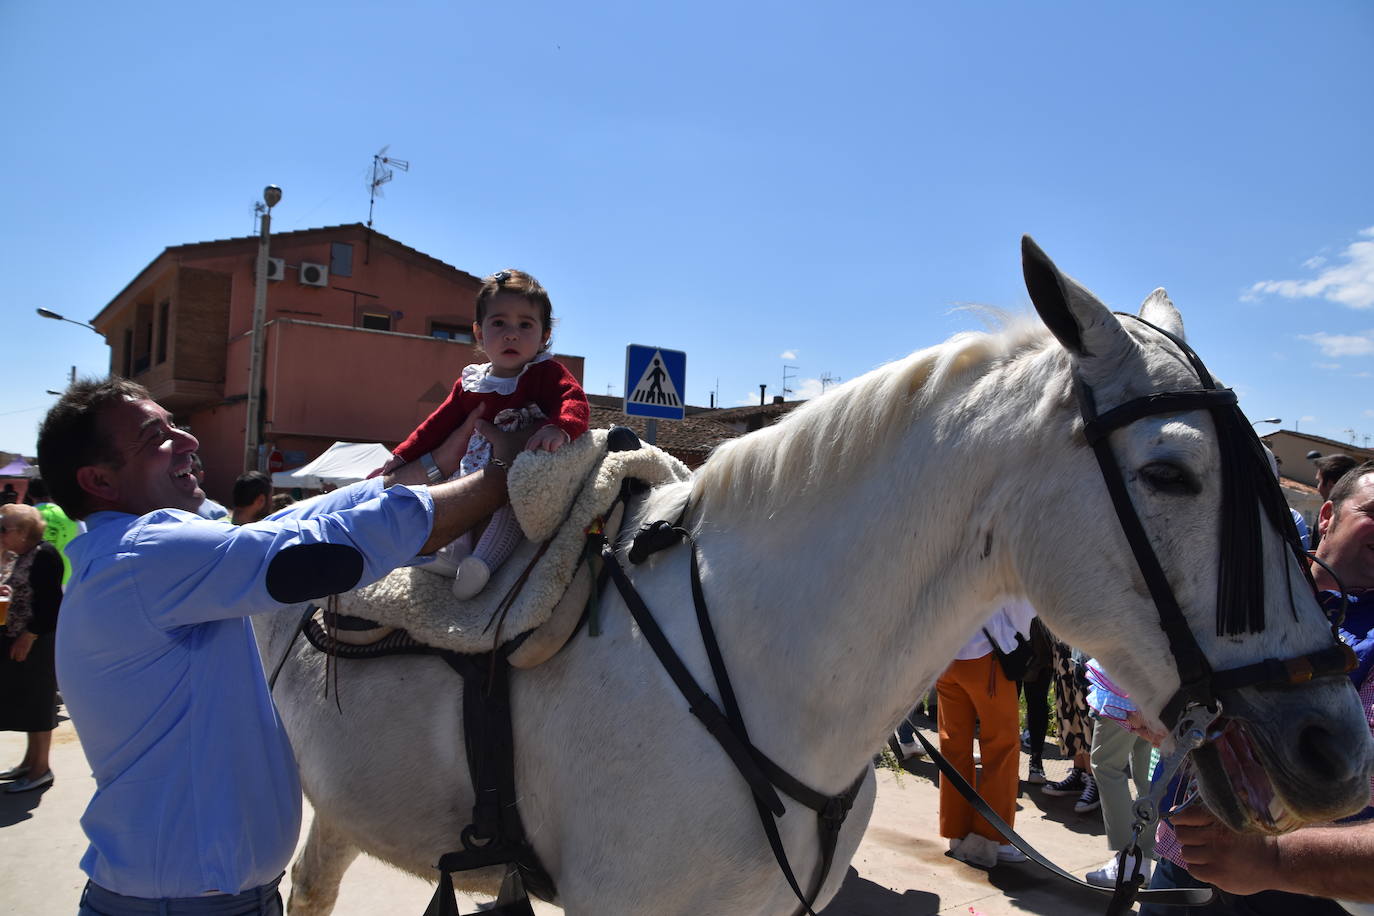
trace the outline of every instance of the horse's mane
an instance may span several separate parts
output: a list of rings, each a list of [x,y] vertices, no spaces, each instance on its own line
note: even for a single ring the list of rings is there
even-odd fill
[[[1000,330],[962,332],[943,342],[882,366],[796,408],[777,423],[720,445],[694,475],[692,503],[725,506],[766,514],[824,483],[832,484],[877,459],[895,444],[911,422],[953,393],[963,391],[1013,354],[1050,339],[1043,325],[1028,317],[999,316]]]

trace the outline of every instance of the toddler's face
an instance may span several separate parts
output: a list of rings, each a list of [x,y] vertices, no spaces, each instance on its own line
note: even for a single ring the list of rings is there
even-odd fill
[[[523,367],[535,357],[548,339],[548,331],[543,328],[538,308],[523,297],[515,295],[501,295],[493,299],[482,322],[474,325],[474,337],[491,359],[493,374],[499,377],[512,377],[519,374]]]

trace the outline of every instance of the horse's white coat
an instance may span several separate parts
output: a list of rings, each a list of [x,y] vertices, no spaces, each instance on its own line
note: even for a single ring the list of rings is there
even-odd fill
[[[1178,682],[1158,620],[1112,510],[1072,400],[1069,373],[1074,364],[1095,388],[1101,410],[1152,391],[1194,387],[1197,381],[1173,346],[1134,322],[1122,323],[1069,279],[1060,277],[1086,352],[1072,358],[1042,327],[1022,323],[995,334],[966,334],[865,375],[798,409],[780,423],[722,446],[691,483],[661,488],[646,501],[642,521],[691,488],[691,516],[713,621],[755,744],[817,790],[837,793],[869,766],[870,755],[1004,593],[1026,593],[1055,632],[1101,660],[1152,719]],[[614,594],[603,597],[603,636],[582,636],[544,666],[515,674],[513,692],[521,814],[569,914],[788,914],[797,906],[770,854],[743,782],[686,706]],[[459,725],[459,681],[440,660],[399,659],[339,664],[342,715],[322,695],[323,661],[307,648],[297,648],[277,687],[277,699],[297,749],[305,787],[323,824],[295,875],[294,916],[327,913],[351,844],[423,876],[456,841],[472,806]],[[1270,574],[1268,628],[1260,635],[1218,639],[1211,616],[1216,579],[1217,451],[1210,420],[1201,412],[1142,420],[1112,437],[1135,503],[1201,646],[1217,668],[1319,648],[1331,639],[1310,595],[1297,594],[1298,622],[1281,596],[1282,568]],[[674,645],[703,686],[712,684],[691,608],[686,550],[659,554],[632,575]],[[784,840],[804,887],[817,863],[814,815],[794,802],[781,822]],[[870,814],[875,784],[870,776],[846,825],[818,910],[838,888]],[[1196,496],[1154,492],[1139,470],[1161,460],[1181,468],[1201,486]],[[1335,720],[1361,719],[1346,690],[1314,691],[1313,702]],[[284,651],[289,614],[259,627],[266,659]],[[1181,321],[1161,289],[1143,307],[1151,321],[1181,331]],[[1266,549],[1279,556],[1277,536],[1266,531]]]

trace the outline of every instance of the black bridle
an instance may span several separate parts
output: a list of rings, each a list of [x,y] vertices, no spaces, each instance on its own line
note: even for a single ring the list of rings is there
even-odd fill
[[[1145,395],[1098,414],[1092,388],[1075,372],[1074,387],[1087,441],[1094,451],[1118,518],[1158,612],[1180,679],[1180,687],[1161,710],[1160,719],[1173,732],[1189,714],[1206,709],[1209,723],[1220,713],[1219,691],[1263,684],[1296,684],[1318,677],[1345,675],[1354,658],[1348,647],[1335,638],[1331,647],[1289,659],[1270,659],[1237,668],[1214,671],[1201,649],[1183,613],[1130,498],[1123,474],[1111,447],[1109,433],[1149,416],[1177,414],[1195,410],[1208,410],[1216,425],[1222,478],[1221,529],[1217,602],[1217,635],[1258,632],[1265,628],[1261,508],[1311,584],[1299,535],[1258,438],[1240,410],[1234,391],[1219,387],[1194,351],[1179,337],[1137,316],[1126,315],[1173,341],[1198,375],[1199,388]],[[1291,567],[1285,554],[1282,560],[1286,575]],[[1290,608],[1296,617],[1289,587]]]

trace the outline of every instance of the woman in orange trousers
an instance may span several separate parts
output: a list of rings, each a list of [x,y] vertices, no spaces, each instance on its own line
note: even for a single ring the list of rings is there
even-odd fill
[[[1000,605],[996,613],[962,649],[937,682],[940,750],[953,766],[975,787],[993,810],[1009,825],[1014,825],[1020,751],[1017,685],[1003,674],[989,637],[995,640],[1004,653],[1017,648],[1017,634],[1027,635],[1034,610],[1025,600],[1010,600]],[[1025,856],[1002,839],[999,833],[971,806],[947,780],[940,779],[939,833],[950,840],[951,854],[965,861],[989,867],[999,862],[1024,862]],[[973,744],[976,724],[978,729],[982,776],[974,782]]]

